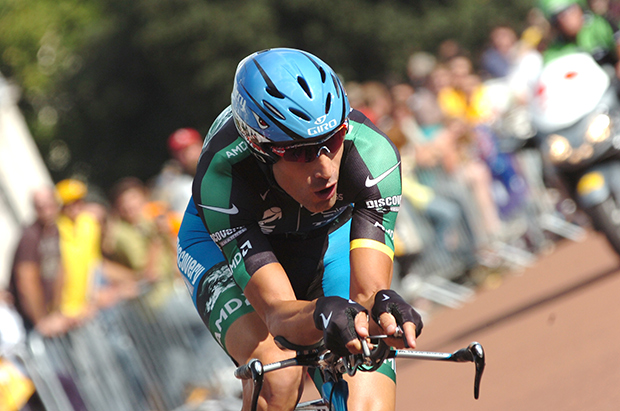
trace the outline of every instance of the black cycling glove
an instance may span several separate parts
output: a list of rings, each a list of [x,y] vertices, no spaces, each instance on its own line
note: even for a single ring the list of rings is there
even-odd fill
[[[394,316],[398,325],[402,326],[405,323],[411,321],[416,327],[416,337],[419,336],[423,327],[423,323],[420,315],[399,295],[393,290],[380,290],[375,296],[375,301],[372,310],[372,316],[375,322],[379,323],[379,318],[381,314],[388,313]]]
[[[366,309],[358,303],[338,297],[334,296],[330,297],[321,297],[317,299],[316,306],[313,317],[316,328],[323,331],[325,346],[330,350],[340,356],[345,356],[350,354],[345,345],[350,341],[358,338],[355,328],[355,318],[359,312],[369,313]]]

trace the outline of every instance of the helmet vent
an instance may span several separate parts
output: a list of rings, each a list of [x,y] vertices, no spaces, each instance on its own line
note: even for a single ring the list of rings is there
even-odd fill
[[[268,94],[275,98],[282,99],[284,99],[284,97],[274,86],[270,85],[265,89]]]
[[[273,106],[269,103],[267,101],[263,100],[263,103],[267,109],[273,113],[276,116],[282,120],[284,120],[286,119],[284,115],[281,113]]]
[[[303,77],[299,76],[297,78],[297,82],[308,96],[310,98],[312,98],[312,94],[310,89],[306,81]]]
[[[309,121],[311,120],[309,116],[304,112],[295,108],[290,108],[289,111],[298,117],[307,121]]]
[[[271,79],[264,70],[262,66],[255,60],[253,61],[264,80],[267,85],[265,91],[270,95],[275,98],[284,99],[284,97],[274,84]]]
[[[331,93],[328,93],[325,104],[325,114],[328,114],[331,106],[332,98],[332,97]]]
[[[339,83],[337,79],[333,74],[332,76],[332,80],[337,93],[337,98],[339,98],[341,97],[340,92],[341,91],[340,88]]]
[[[327,76],[325,71],[322,67],[318,66],[321,77],[321,80],[324,84]]]

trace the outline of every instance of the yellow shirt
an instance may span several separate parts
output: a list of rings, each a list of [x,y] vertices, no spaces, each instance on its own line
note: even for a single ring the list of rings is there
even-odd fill
[[[402,193],[404,197],[408,199],[415,208],[419,210],[425,210],[428,205],[432,200],[435,197],[434,192],[431,188],[421,184],[414,176],[403,176],[402,181]]]
[[[484,86],[479,86],[473,92],[469,100],[469,102],[464,92],[451,88],[447,88],[443,89],[439,92],[438,99],[441,109],[447,117],[458,118],[462,119],[471,124],[479,124],[487,120],[491,117],[493,110],[493,106],[488,96]]]
[[[61,216],[58,220],[58,225],[60,236],[60,244],[61,256],[64,272],[64,282],[62,292],[60,309],[66,316],[77,316],[87,307],[91,294],[95,268],[101,263],[101,226],[95,217],[88,213],[81,213],[74,222],[66,216]]]

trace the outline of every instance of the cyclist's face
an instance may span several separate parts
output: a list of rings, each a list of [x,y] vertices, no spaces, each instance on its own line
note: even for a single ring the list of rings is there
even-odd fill
[[[343,145],[334,153],[330,153],[323,149],[314,161],[303,163],[280,160],[273,165],[273,174],[279,186],[294,199],[311,212],[320,212],[325,211],[333,207],[337,198],[337,186],[339,174],[339,170],[343,152]]]

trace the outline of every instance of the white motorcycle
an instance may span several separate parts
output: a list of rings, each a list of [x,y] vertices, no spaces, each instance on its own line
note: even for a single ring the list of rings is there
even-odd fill
[[[604,233],[615,251],[620,255],[620,102],[612,77],[586,53],[574,53],[551,61],[543,68],[530,109],[533,123],[538,132],[539,144],[543,154],[580,208],[591,218],[594,228]]]

